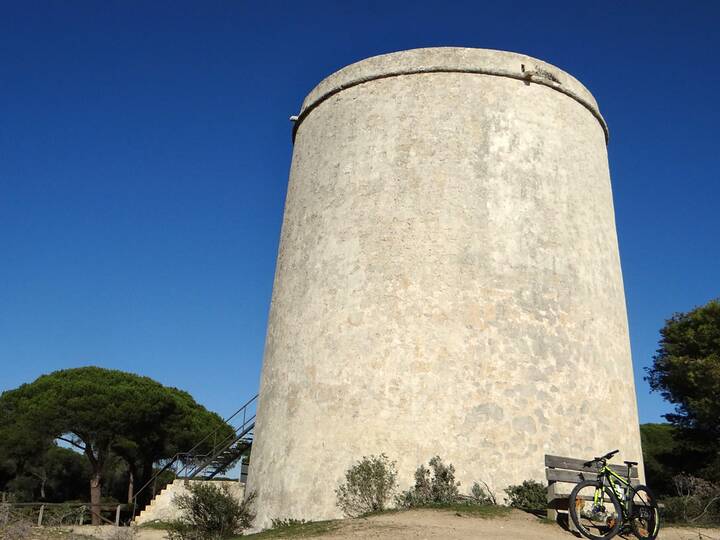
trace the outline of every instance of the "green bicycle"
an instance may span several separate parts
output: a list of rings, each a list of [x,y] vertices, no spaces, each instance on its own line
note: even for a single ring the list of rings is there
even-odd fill
[[[639,539],[655,540],[659,531],[659,516],[656,498],[646,485],[633,486],[630,481],[631,467],[638,463],[629,461],[624,462],[627,466],[627,477],[622,477],[606,464],[620,450],[615,450],[584,464],[588,467],[598,468],[596,480],[586,480],[576,485],[569,496],[569,515],[580,533],[591,540],[608,540],[620,533],[631,532]]]

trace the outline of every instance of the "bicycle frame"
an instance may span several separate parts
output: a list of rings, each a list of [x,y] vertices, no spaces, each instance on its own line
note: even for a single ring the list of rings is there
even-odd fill
[[[598,477],[601,481],[603,488],[609,484],[611,488],[615,493],[620,501],[625,516],[630,516],[632,512],[632,504],[635,496],[639,496],[637,491],[631,483],[629,479],[629,470],[627,479],[617,473],[605,464],[598,472]],[[598,504],[603,492],[603,489],[597,489],[594,495],[594,504]],[[618,494],[618,487],[623,487],[624,496],[620,497]]]
[[[618,492],[618,481],[625,494],[622,498],[618,497],[623,506],[623,510],[629,514],[629,501],[633,499],[627,496],[627,489],[632,490],[634,495],[636,492],[629,480],[622,477],[605,464],[598,472],[598,476],[601,480],[603,487],[608,483],[617,496]],[[594,495],[594,504],[599,504],[599,499],[602,495],[603,489],[598,489]]]

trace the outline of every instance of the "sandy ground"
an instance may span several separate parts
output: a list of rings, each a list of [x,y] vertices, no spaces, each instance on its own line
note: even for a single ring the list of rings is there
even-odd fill
[[[426,539],[489,540],[570,540],[577,537],[555,524],[543,522],[531,515],[518,511],[511,512],[507,517],[490,519],[458,515],[452,512],[422,510],[377,516],[363,520],[350,520],[338,532],[317,537],[327,540],[371,539],[384,540],[422,540]],[[698,529],[669,529],[660,533],[659,538],[670,540],[720,540],[720,530]]]
[[[298,538],[309,539],[315,538],[325,540],[450,540],[570,540],[577,537],[555,524],[544,522],[528,514],[518,511],[512,511],[507,517],[497,518],[483,518],[457,514],[453,512],[429,510],[416,510],[343,521],[335,531],[318,536],[303,536]],[[720,529],[664,528],[658,538],[665,540],[720,540]],[[120,538],[112,536],[112,527],[85,527],[75,527],[75,532],[97,538],[110,539]],[[166,538],[164,531],[144,529],[140,528],[135,536],[127,536],[127,540],[161,540]]]

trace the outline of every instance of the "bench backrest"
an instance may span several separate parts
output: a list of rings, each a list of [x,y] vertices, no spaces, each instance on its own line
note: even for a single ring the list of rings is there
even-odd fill
[[[589,467],[585,465],[589,460],[549,455],[545,455],[546,477],[549,483],[555,482],[578,483],[584,480],[593,480],[597,478],[597,467]],[[610,468],[624,478],[627,474],[627,466],[623,465],[610,465]],[[638,479],[639,476],[637,467],[633,466],[630,471],[630,479]]]

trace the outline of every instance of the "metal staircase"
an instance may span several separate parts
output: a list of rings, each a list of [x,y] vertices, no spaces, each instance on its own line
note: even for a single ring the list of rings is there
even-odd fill
[[[244,456],[248,454],[252,444],[256,409],[258,395],[255,395],[230,416],[224,420],[224,425],[219,427],[208,434],[188,451],[179,453],[167,460],[161,468],[134,494],[133,501],[136,509],[139,495],[154,485],[158,478],[168,471],[172,471],[177,479],[209,480],[228,471]],[[232,428],[232,432],[226,435],[220,433],[228,425]],[[240,477],[246,474],[247,466],[241,463]]]
[[[254,416],[251,424],[236,432],[217,443],[209,453],[202,455],[197,455],[192,459],[188,461],[188,466],[176,476],[192,479],[211,479],[219,474],[223,474],[234,465],[252,446],[252,431],[254,427]]]

